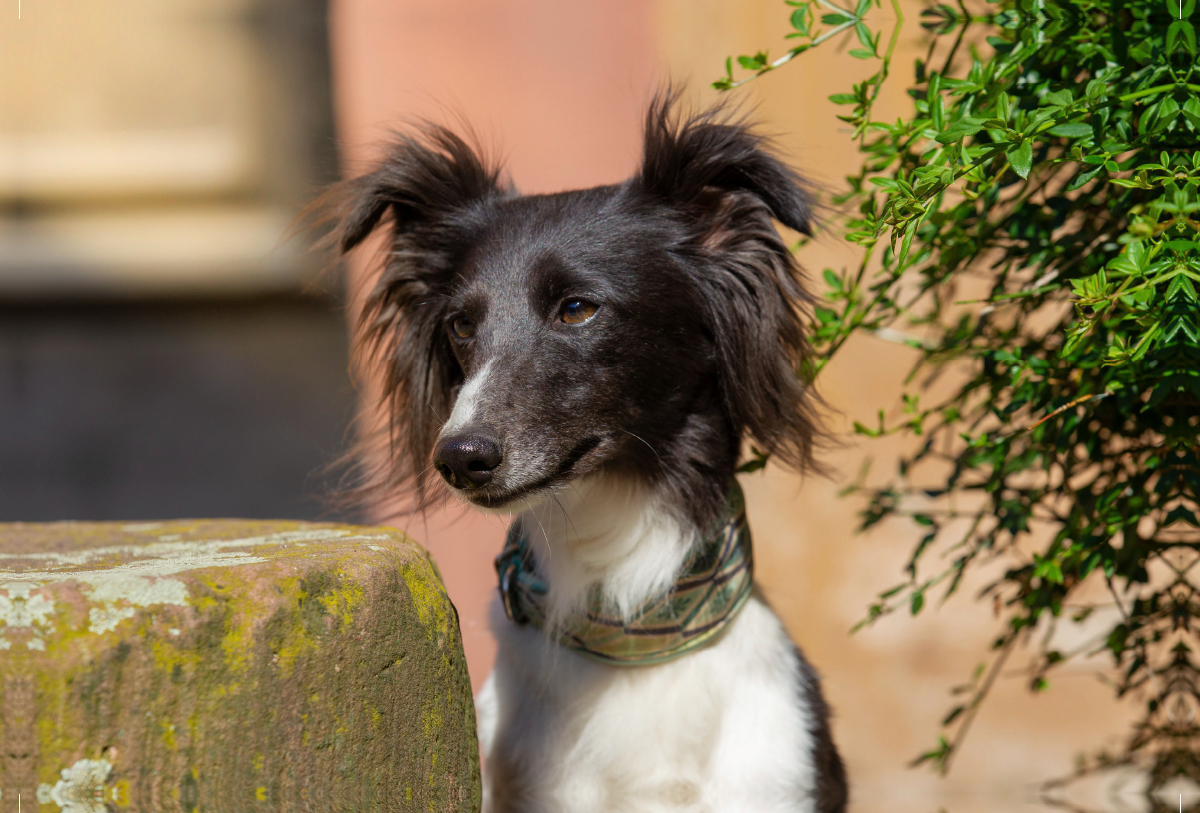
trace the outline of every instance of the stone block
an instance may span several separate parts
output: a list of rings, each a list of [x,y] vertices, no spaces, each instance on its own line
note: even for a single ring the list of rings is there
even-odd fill
[[[277,521],[263,522],[217,520],[150,523],[0,524],[0,811],[27,811],[82,813],[114,811],[237,813],[248,811],[473,811],[479,808],[479,768],[472,697],[454,608],[426,551],[393,529]]]

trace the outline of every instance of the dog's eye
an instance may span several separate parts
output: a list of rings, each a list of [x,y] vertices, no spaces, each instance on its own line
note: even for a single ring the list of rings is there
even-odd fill
[[[452,325],[452,329],[456,336],[464,339],[469,338],[474,335],[476,328],[474,322],[464,315],[460,315],[453,320]]]
[[[597,306],[591,303],[581,300],[570,300],[563,307],[560,314],[560,320],[566,324],[580,324],[589,320],[597,311]]]

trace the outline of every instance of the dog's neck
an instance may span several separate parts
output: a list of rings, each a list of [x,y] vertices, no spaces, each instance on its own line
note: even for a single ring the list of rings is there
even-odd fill
[[[649,489],[638,483],[608,475],[594,475],[580,479],[554,497],[545,500],[518,516],[535,556],[537,572],[547,582],[546,617],[553,624],[584,608],[592,586],[598,587],[602,602],[625,619],[631,619],[646,602],[668,592],[698,541],[698,534],[666,509]]]

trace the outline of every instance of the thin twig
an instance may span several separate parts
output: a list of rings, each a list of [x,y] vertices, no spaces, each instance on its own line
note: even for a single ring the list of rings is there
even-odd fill
[[[983,701],[991,689],[1011,651],[1016,641],[1017,637],[1015,633],[1010,633],[1006,644],[989,672],[967,711],[966,715],[948,750],[947,755],[941,766],[941,773],[946,776],[955,755],[961,747],[962,743],[974,720]]]
[[[1079,397],[1073,400],[1050,413],[1022,431],[1027,432],[1031,431],[1047,421],[1072,408],[1087,401],[1094,399],[1098,400],[1108,396],[1111,393],[1105,392],[1103,393],[1094,393]]]

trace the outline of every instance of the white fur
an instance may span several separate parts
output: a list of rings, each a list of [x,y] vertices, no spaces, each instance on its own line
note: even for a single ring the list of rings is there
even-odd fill
[[[541,499],[518,517],[523,530],[534,549],[540,573],[548,585],[547,614],[552,622],[583,606],[590,586],[597,583],[607,606],[627,620],[650,598],[666,592],[680,571],[695,541],[695,533],[685,533],[678,521],[648,497],[639,485],[612,477],[593,476],[581,478],[551,497]]]
[[[463,384],[455,400],[454,406],[440,434],[441,437],[453,435],[472,423],[477,409],[481,393],[486,385],[494,363],[492,358]]]
[[[642,667],[615,667],[592,662],[555,644],[535,628],[512,624],[495,603],[492,621],[499,644],[496,668],[477,698],[478,727],[485,764],[484,813],[592,813],[686,811],[712,813],[810,811],[815,780],[810,725],[797,655],[782,625],[756,592],[723,635],[710,646],[665,664]],[[541,574],[548,582],[550,611],[558,616],[579,605],[591,584],[598,584],[609,603],[627,615],[645,601],[669,589],[695,539],[682,531],[680,524],[636,486],[603,478],[583,478],[568,493],[534,506],[519,518],[535,548]]]

